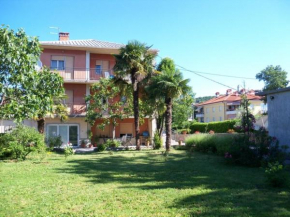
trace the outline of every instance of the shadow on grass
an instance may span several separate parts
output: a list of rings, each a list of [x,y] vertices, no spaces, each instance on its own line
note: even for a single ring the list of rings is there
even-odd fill
[[[278,190],[268,188],[264,183],[263,171],[258,168],[250,168],[229,166],[224,164],[222,158],[211,155],[204,155],[196,153],[190,158],[186,156],[184,151],[176,151],[170,154],[167,160],[159,151],[152,152],[127,152],[110,154],[106,153],[93,154],[88,158],[84,159],[68,160],[67,167],[60,169],[59,172],[66,172],[83,175],[87,180],[93,184],[118,184],[119,188],[128,189],[154,190],[165,189],[177,191],[182,190],[191,190],[192,193],[181,198],[177,196],[173,203],[168,207],[180,209],[185,209],[189,215],[212,216],[231,216],[235,215],[246,216],[252,215],[257,216],[270,216],[277,215],[286,216],[290,214],[290,198],[289,189]]]

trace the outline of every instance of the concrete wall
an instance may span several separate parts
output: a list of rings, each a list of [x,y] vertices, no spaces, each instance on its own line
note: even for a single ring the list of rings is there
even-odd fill
[[[0,133],[4,133],[8,130],[16,126],[16,124],[11,120],[0,120]],[[23,125],[36,128],[37,130],[37,122],[32,120],[24,120],[22,123]]]
[[[282,145],[286,145],[290,146],[290,95],[290,91],[287,92],[283,92],[279,93],[271,94],[267,96],[268,110],[268,127],[269,133],[271,136],[275,136],[279,141],[281,146]],[[275,97],[272,99],[270,98]]]

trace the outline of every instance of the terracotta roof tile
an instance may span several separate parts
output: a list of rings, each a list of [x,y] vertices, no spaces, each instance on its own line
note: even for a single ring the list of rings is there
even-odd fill
[[[241,99],[241,95],[238,95],[235,93],[228,95],[222,95],[211,99],[202,103],[195,105],[197,106],[201,106],[211,104],[222,102],[229,102],[240,101]],[[250,100],[261,100],[262,97],[254,95],[248,94],[247,93],[247,98]]]

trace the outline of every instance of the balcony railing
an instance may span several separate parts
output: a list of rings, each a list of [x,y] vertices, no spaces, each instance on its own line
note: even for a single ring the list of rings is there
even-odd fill
[[[197,118],[204,117],[204,113],[203,112],[201,113],[197,113],[196,116]]]
[[[65,103],[67,107],[67,110],[69,115],[85,115],[86,113],[86,103],[84,102],[74,102],[72,103]]]
[[[109,78],[113,76],[113,70],[111,69],[104,69],[100,70],[95,68],[62,68],[64,69],[60,68],[53,69],[51,68],[52,71],[55,72],[59,73],[62,78],[63,76],[64,81],[93,81],[100,80],[101,77],[105,78]]]

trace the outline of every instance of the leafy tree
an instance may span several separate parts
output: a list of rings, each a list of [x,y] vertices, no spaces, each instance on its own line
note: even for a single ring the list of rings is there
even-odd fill
[[[0,29],[0,118],[5,119],[13,119],[17,122],[20,122],[25,119],[33,118],[37,120],[39,132],[43,133],[44,127],[44,118],[46,114],[57,112],[64,118],[64,106],[61,106],[61,100],[64,96],[63,81],[59,75],[55,73],[51,73],[48,69],[44,69],[41,71],[37,71],[36,67],[41,51],[38,40],[37,38],[28,37],[23,30],[15,32],[7,27],[3,26]]]
[[[266,68],[256,75],[256,79],[257,79],[260,81],[264,81],[265,85],[263,89],[263,91],[275,90],[281,88],[286,88],[289,82],[287,79],[287,72],[283,70],[282,69],[279,65],[274,67],[275,66],[269,65],[271,66],[267,66]]]
[[[211,99],[215,97],[216,96],[205,96],[203,97],[199,97],[195,98],[195,102],[197,103],[201,103]]]
[[[188,118],[193,114],[194,110],[193,105],[192,105],[194,101],[194,95],[191,90],[187,95],[183,96],[183,95],[173,100],[172,120],[172,126],[175,128],[186,128],[186,126],[184,126],[184,123],[188,122]]]
[[[117,121],[125,118],[132,114],[132,108],[131,110],[132,101],[132,97],[130,98],[119,95],[120,91],[120,88],[114,84],[113,80],[109,79],[101,78],[100,82],[94,84],[91,88],[91,94],[86,97],[86,101],[89,105],[87,110],[86,121],[92,125],[93,125],[96,119],[101,119],[102,123],[97,126],[101,129],[104,129],[105,126],[111,124],[113,125],[113,140],[115,137],[115,128],[117,125]],[[126,94],[127,96],[130,94]]]
[[[136,143],[136,149],[140,151],[140,140],[139,136],[140,132],[139,123],[140,125],[139,114],[139,98],[141,94],[140,91],[141,86],[141,82],[145,77],[146,75],[151,74],[154,70],[153,61],[156,55],[152,52],[149,51],[150,47],[137,41],[131,41],[124,47],[120,49],[120,53],[117,55],[115,55],[116,63],[114,67],[116,78],[116,84],[122,83],[121,87],[126,87],[126,88],[130,87],[133,95],[134,124],[135,129]]]
[[[175,69],[173,60],[169,59],[170,58],[165,58],[160,64],[157,68],[162,70],[160,74],[152,77],[152,81],[150,85],[147,89],[151,89],[151,93],[155,93],[156,99],[163,99],[166,107],[165,116],[166,140],[166,150],[169,151],[171,144],[172,110],[173,100],[181,95],[185,95],[192,89],[188,85],[189,79],[183,79],[181,72]]]

